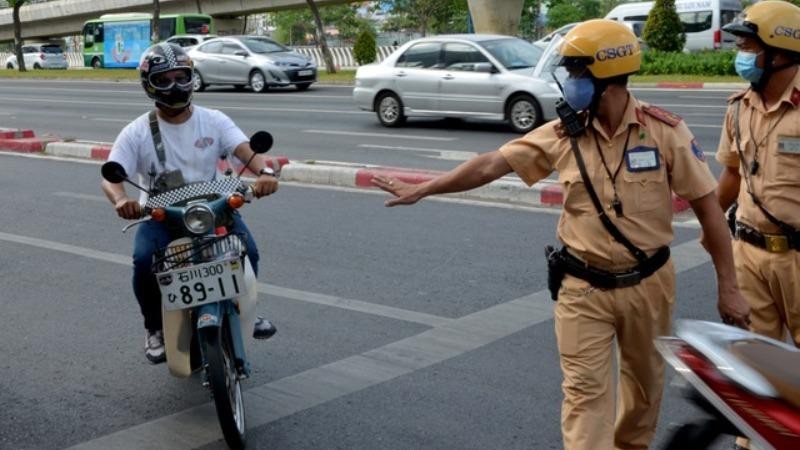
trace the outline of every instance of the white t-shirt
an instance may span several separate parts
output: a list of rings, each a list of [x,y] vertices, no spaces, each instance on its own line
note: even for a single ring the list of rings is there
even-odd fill
[[[218,163],[222,154],[227,152],[229,160],[233,158],[233,152],[239,145],[249,140],[227,115],[219,111],[194,105],[192,114],[188,121],[177,125],[158,119],[161,137],[165,150],[166,170],[180,170],[186,182],[207,181],[215,179],[220,173]],[[113,145],[108,160],[120,163],[131,179],[138,175],[139,184],[145,187],[149,187],[151,165],[155,165],[156,173],[160,173],[165,170],[159,162],[153,143],[148,117],[149,113],[145,113],[126,126],[120,133]],[[140,200],[143,204],[148,196],[143,192]]]

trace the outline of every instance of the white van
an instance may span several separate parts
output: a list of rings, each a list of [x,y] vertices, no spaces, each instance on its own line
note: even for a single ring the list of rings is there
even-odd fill
[[[675,4],[678,15],[682,23],[686,37],[685,50],[690,51],[727,48],[733,48],[735,44],[735,37],[727,32],[723,32],[721,28],[735,19],[742,9],[741,0],[676,0]],[[638,22],[645,21],[655,2],[622,3],[610,11],[605,18],[622,22]]]

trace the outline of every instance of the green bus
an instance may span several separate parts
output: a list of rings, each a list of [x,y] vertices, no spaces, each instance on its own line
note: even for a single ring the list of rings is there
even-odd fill
[[[84,47],[83,54],[85,66],[97,68],[136,68],[142,53],[150,44],[152,15],[145,13],[124,13],[120,14],[105,14],[98,19],[87,21],[83,28]],[[159,38],[163,39],[180,34],[215,34],[215,26],[212,16],[201,14],[170,14],[159,16]]]

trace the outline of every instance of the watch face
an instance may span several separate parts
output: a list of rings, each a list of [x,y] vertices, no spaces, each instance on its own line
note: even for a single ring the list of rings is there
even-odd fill
[[[260,174],[270,175],[274,175],[275,173],[273,169],[268,167],[265,167],[260,170]]]

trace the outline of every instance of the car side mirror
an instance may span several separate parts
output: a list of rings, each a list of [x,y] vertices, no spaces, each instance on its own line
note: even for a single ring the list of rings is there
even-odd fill
[[[249,56],[247,52],[242,50],[234,52],[234,55],[239,56],[245,57],[245,58]]]
[[[497,69],[490,63],[486,62],[488,63],[478,63],[474,64],[473,68],[474,72],[483,73],[497,73]]]

